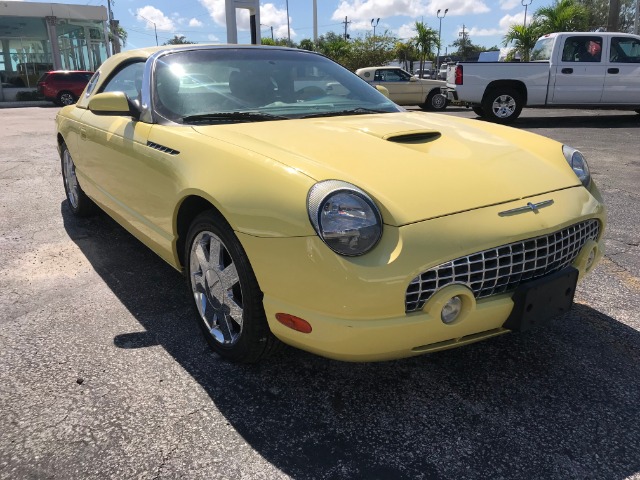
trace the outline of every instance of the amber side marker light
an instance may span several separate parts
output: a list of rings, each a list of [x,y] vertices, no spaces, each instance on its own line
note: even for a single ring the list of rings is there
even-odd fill
[[[307,321],[295,316],[289,314],[283,313],[277,313],[275,316],[278,321],[284,325],[294,330],[304,333],[311,333],[312,329],[311,325]]]

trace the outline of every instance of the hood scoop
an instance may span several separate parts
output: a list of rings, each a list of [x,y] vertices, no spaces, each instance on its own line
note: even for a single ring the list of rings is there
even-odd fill
[[[422,145],[434,141],[441,137],[441,133],[434,131],[419,131],[415,132],[406,132],[393,134],[383,137],[385,140],[396,143],[414,146]]]

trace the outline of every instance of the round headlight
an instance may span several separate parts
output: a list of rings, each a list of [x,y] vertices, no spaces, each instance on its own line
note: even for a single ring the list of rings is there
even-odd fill
[[[315,184],[309,192],[307,203],[310,220],[320,238],[336,253],[347,256],[358,256],[370,251],[380,240],[382,233],[382,222],[380,213],[374,202],[364,191],[349,183],[335,180],[329,180]]]
[[[591,179],[589,168],[586,160],[581,152],[571,147],[564,145],[563,148],[563,153],[567,161],[584,186],[588,187],[590,183]]]

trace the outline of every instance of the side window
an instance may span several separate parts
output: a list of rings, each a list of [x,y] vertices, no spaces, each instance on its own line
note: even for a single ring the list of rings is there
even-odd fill
[[[374,81],[375,81],[379,82],[384,81],[383,70],[376,70],[375,72]]]
[[[144,62],[137,62],[135,63],[131,63],[120,70],[111,78],[108,81],[101,91],[104,92],[123,92],[132,99],[136,99],[140,94],[142,83],[142,77],[144,69]]]
[[[391,69],[383,69],[376,72],[376,80],[380,81],[385,82],[399,82],[405,80],[400,74],[401,72]],[[380,79],[378,80],[378,75],[380,75]]]
[[[562,61],[569,62],[601,62],[602,44],[602,37],[596,36],[571,36],[566,39],[563,49]]]
[[[610,55],[610,61],[616,63],[640,63],[640,41],[634,38],[622,37],[614,37],[612,39]]]

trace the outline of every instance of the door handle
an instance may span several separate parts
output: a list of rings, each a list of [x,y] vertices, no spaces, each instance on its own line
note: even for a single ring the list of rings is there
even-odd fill
[[[610,68],[606,71],[610,74],[618,74],[619,72],[619,68]]]
[[[566,74],[572,74],[573,72],[573,68],[563,68],[561,71],[561,73]]]
[[[81,128],[80,131],[80,136],[82,140],[86,140],[87,138],[87,133],[85,128]]]

